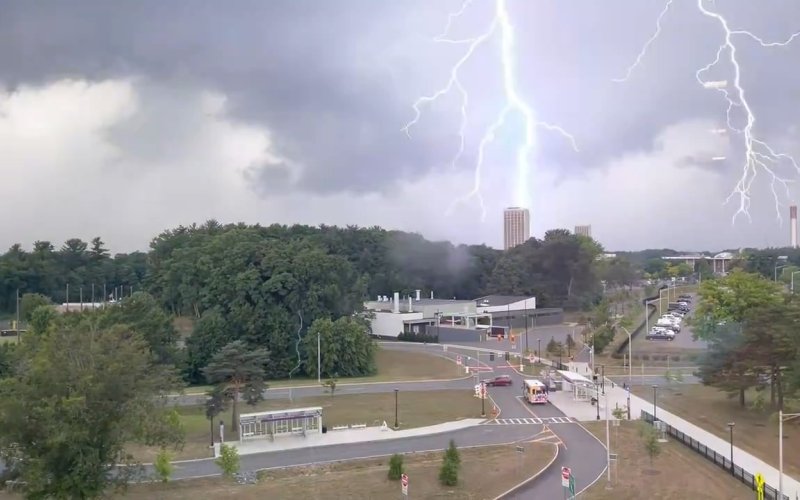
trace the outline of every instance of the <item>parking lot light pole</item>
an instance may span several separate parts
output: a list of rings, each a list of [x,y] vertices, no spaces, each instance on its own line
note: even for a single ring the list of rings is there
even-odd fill
[[[484,394],[485,396],[486,387],[484,382],[481,382],[480,392],[481,406],[481,417],[485,417],[486,416],[485,411],[485,399]]]
[[[398,397],[399,389],[395,388],[394,390],[395,396],[395,420],[394,427],[396,430],[399,426],[398,413]]]
[[[658,385],[653,384],[655,385],[652,385],[653,391],[653,422],[657,421],[657,391]]]
[[[729,429],[730,443],[730,457],[731,469],[731,473],[735,476],[734,468],[733,453],[733,433],[735,424],[734,422],[730,422],[726,425]]]
[[[779,431],[778,435],[779,445],[779,484],[778,499],[783,499],[783,422],[791,420],[800,417],[800,413],[785,413],[781,410],[779,410]]]
[[[628,385],[630,386],[632,383],[632,337],[630,331],[626,328],[620,324],[620,328],[627,334],[629,342],[628,343],[628,360],[629,376]],[[645,314],[647,317],[647,306],[645,306]],[[648,330],[644,333],[647,334]]]
[[[795,271],[791,273],[791,277],[790,288],[791,293],[794,293],[794,278],[795,274],[800,274],[800,271]]]

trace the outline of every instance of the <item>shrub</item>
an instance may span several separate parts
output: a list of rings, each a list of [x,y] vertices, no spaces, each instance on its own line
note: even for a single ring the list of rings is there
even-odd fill
[[[442,485],[449,486],[453,486],[457,485],[460,466],[460,456],[454,441],[451,439],[449,445],[444,454],[442,466],[440,470],[439,479]]]
[[[403,455],[399,454],[395,454],[391,456],[389,463],[389,467],[388,478],[391,480],[399,480],[404,471]]]
[[[439,479],[441,484],[445,486],[453,486],[457,485],[458,481],[458,465],[445,457],[442,466],[440,470]]]
[[[172,457],[168,450],[162,448],[156,456],[153,466],[155,471],[156,477],[165,483],[168,482],[173,472],[174,468],[173,464],[171,462]]]
[[[237,449],[233,446],[221,444],[220,455],[215,462],[217,466],[221,469],[223,476],[230,478],[235,474],[239,472],[240,466],[240,458]]]

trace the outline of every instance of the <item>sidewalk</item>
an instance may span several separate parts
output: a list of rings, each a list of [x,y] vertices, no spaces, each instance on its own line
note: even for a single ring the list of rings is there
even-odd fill
[[[730,443],[725,440],[657,406],[656,411],[656,417],[674,428],[699,442],[721,455],[726,457],[730,456]],[[762,473],[767,484],[777,490],[779,482],[779,471],[774,467],[734,445],[733,462],[751,474]],[[558,393],[553,394],[551,398],[556,406],[566,414],[579,420],[587,420],[588,413],[595,415],[588,420],[596,420],[596,408],[588,402],[582,402],[572,401],[571,393]],[[601,419],[605,419],[604,409],[605,399],[607,398],[610,411],[617,406],[626,408],[628,392],[618,385],[612,388],[607,380],[605,388],[606,395],[600,397],[601,401],[600,413]],[[653,403],[632,394],[630,394],[631,419],[639,419],[642,409],[653,414]],[[784,471],[783,484],[783,493],[791,499],[796,498],[800,493],[800,482],[791,477]]]
[[[236,447],[240,455],[246,455],[287,450],[292,449],[379,441],[437,434],[459,430],[479,425],[485,419],[464,419],[464,420],[411,429],[394,431],[390,428],[368,427],[360,429],[330,430],[326,433],[309,433],[305,436],[297,435],[276,436],[273,440],[266,438],[238,441],[226,441],[225,444]],[[214,455],[219,456],[219,443],[215,443]]]

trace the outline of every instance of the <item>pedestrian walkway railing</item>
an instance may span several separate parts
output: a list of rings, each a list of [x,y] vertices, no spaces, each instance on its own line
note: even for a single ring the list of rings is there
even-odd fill
[[[755,491],[757,490],[757,485],[754,472],[745,470],[739,466],[731,463],[730,459],[724,455],[719,453],[681,431],[662,421],[666,434],[670,436],[696,452],[708,460],[712,462]],[[763,486],[764,500],[778,500],[778,491],[770,485],[764,484]],[[642,409],[641,414],[641,419],[651,424],[655,421],[653,415]],[[784,494],[782,500],[791,500],[788,496]]]

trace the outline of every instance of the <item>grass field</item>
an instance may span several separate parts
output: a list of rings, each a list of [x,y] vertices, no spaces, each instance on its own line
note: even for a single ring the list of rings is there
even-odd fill
[[[607,480],[605,475],[581,496],[581,500],[638,500],[644,498],[662,500],[706,499],[713,500],[747,499],[755,498],[754,492],[716,466],[685,446],[673,441],[663,444],[660,454],[651,462],[638,431],[639,421],[622,421],[620,426],[610,428],[611,453],[618,453],[616,471],[612,465],[612,487],[607,489]],[[583,425],[605,443],[605,423],[589,423]]]
[[[670,388],[662,387],[658,389],[658,406],[663,408],[724,439],[729,440],[728,422],[734,422],[734,444],[777,468],[778,462],[778,425],[770,410],[762,411],[739,407],[737,398],[729,399],[727,394],[714,388],[696,384]],[[800,476],[800,453],[795,452],[800,448],[800,425],[796,421],[784,423],[784,467],[786,472],[796,478]],[[635,387],[633,392],[648,401],[652,401],[652,388]],[[755,394],[749,393],[748,401],[752,402]],[[768,389],[764,394],[768,401],[769,396]]]
[[[240,413],[321,406],[323,410],[323,424],[329,427],[353,424],[379,425],[385,420],[390,426],[394,424],[395,396],[393,390],[382,393],[329,395],[314,397],[289,399],[270,399],[262,402],[255,407],[240,404]],[[459,390],[408,392],[401,391],[398,396],[398,413],[400,428],[405,429],[425,426],[467,418],[480,418],[481,403],[469,389]],[[178,411],[186,432],[185,448],[175,452],[175,460],[211,457],[210,442],[210,426],[202,407],[179,407]],[[133,446],[128,449],[138,459],[144,462],[152,462],[158,450],[139,446]],[[229,410],[215,419],[215,439],[219,439],[216,421],[223,418],[226,426],[226,440],[236,440],[236,435],[230,427],[231,411]],[[487,401],[487,412],[492,403]]]
[[[465,375],[458,365],[453,362],[442,357],[427,353],[382,349],[378,348],[375,358],[377,369],[376,375],[368,377],[340,378],[338,384],[357,383],[403,381],[433,379],[454,379]],[[317,378],[300,377],[291,379],[268,381],[268,385],[273,388],[297,386],[317,385]],[[210,388],[207,386],[192,386],[185,389],[186,394],[199,394],[204,393]]]
[[[219,478],[214,478],[158,484],[133,486],[124,497],[132,500],[157,499],[172,500],[206,498],[235,498],[245,500],[271,498],[289,498],[322,500],[355,499],[363,500],[401,498],[400,482],[387,480],[388,457],[382,458],[342,462],[312,467],[281,469],[261,472],[258,484],[240,486]],[[409,477],[409,498],[426,499],[491,499],[539,471],[554,458],[555,446],[541,443],[524,443],[525,453],[518,453],[513,445],[476,448],[460,450],[462,463],[458,486],[442,487],[437,480],[443,452],[405,455],[406,472]]]

